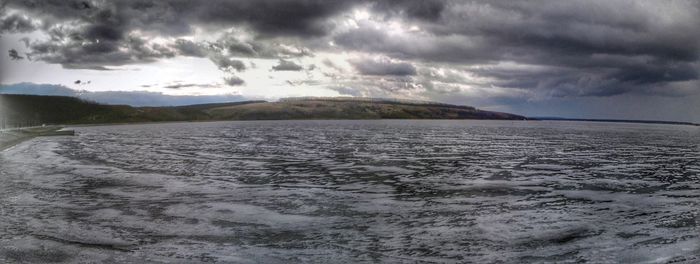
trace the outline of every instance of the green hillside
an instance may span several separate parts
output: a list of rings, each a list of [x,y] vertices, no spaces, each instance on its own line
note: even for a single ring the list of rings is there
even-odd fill
[[[479,110],[472,107],[436,103],[414,102],[381,99],[319,98],[284,100],[277,102],[254,101],[169,107],[134,107],[123,105],[104,105],[71,97],[20,95],[0,95],[0,127],[28,126],[46,124],[92,124],[144,122],[180,121],[245,120],[317,119],[493,119],[522,120],[526,118],[517,115]]]
[[[311,100],[287,101],[268,103],[256,103],[232,106],[225,106],[208,109],[205,111],[217,119],[230,120],[247,120],[302,119],[502,119],[521,120],[525,117],[510,114],[484,111],[479,110],[471,107],[443,105],[430,105],[375,101],[335,100],[329,100],[309,99]]]
[[[107,123],[116,121],[123,122],[127,122],[132,121],[137,114],[137,110],[129,106],[124,106],[112,105],[108,106],[84,101],[80,99],[72,97],[50,96],[16,95],[0,95],[0,127],[35,126],[43,124]]]

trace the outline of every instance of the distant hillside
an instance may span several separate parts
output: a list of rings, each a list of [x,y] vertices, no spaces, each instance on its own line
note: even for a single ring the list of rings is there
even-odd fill
[[[134,107],[123,105],[104,105],[82,100],[74,97],[21,95],[0,95],[0,127],[28,126],[46,124],[90,124],[113,123],[179,121],[246,120],[316,119],[490,119],[523,120],[527,118],[521,116],[505,113],[484,111],[471,107],[419,101],[404,101],[387,99],[347,98],[295,98],[282,100],[278,102],[252,101],[170,107]]]
[[[129,106],[122,106],[114,105],[108,106],[84,101],[75,97],[52,96],[16,95],[0,95],[0,128],[16,127],[37,126],[43,124],[63,124],[86,123],[105,123],[117,121],[122,121],[127,122],[132,120],[130,118],[136,115],[136,110]]]
[[[360,99],[324,99],[311,98],[307,99],[286,99],[271,103],[255,103],[243,105],[219,107],[206,110],[218,119],[245,120],[268,119],[496,119],[519,120],[527,119],[521,116],[504,113],[484,111],[467,106],[461,106],[433,103],[432,104]]]

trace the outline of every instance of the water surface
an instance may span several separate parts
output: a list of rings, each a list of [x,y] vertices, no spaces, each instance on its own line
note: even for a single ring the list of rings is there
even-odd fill
[[[569,122],[453,121],[280,121],[272,122],[236,122],[133,125],[76,128],[78,136],[36,139],[0,153],[0,262],[100,262],[129,263],[160,262],[279,263],[302,262],[339,263],[351,262],[526,263],[692,263],[700,261],[699,203],[700,199],[700,132],[697,127],[660,125]]]

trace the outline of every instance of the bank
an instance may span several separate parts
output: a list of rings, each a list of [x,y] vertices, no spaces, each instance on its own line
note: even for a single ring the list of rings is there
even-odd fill
[[[70,130],[65,130],[60,126],[47,126],[45,127],[35,127],[18,129],[0,130],[0,151],[3,151],[18,144],[36,137],[47,136],[70,136],[74,135],[74,131]]]

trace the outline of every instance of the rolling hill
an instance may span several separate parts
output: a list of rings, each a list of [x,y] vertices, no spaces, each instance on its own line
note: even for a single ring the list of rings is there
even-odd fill
[[[28,126],[46,124],[92,124],[115,123],[184,121],[245,120],[321,119],[486,119],[523,120],[527,118],[518,115],[480,110],[472,107],[429,102],[363,98],[300,98],[286,99],[276,102],[254,101],[167,107],[133,107],[125,105],[105,105],[87,101],[72,97],[21,95],[0,95],[0,127]]]

